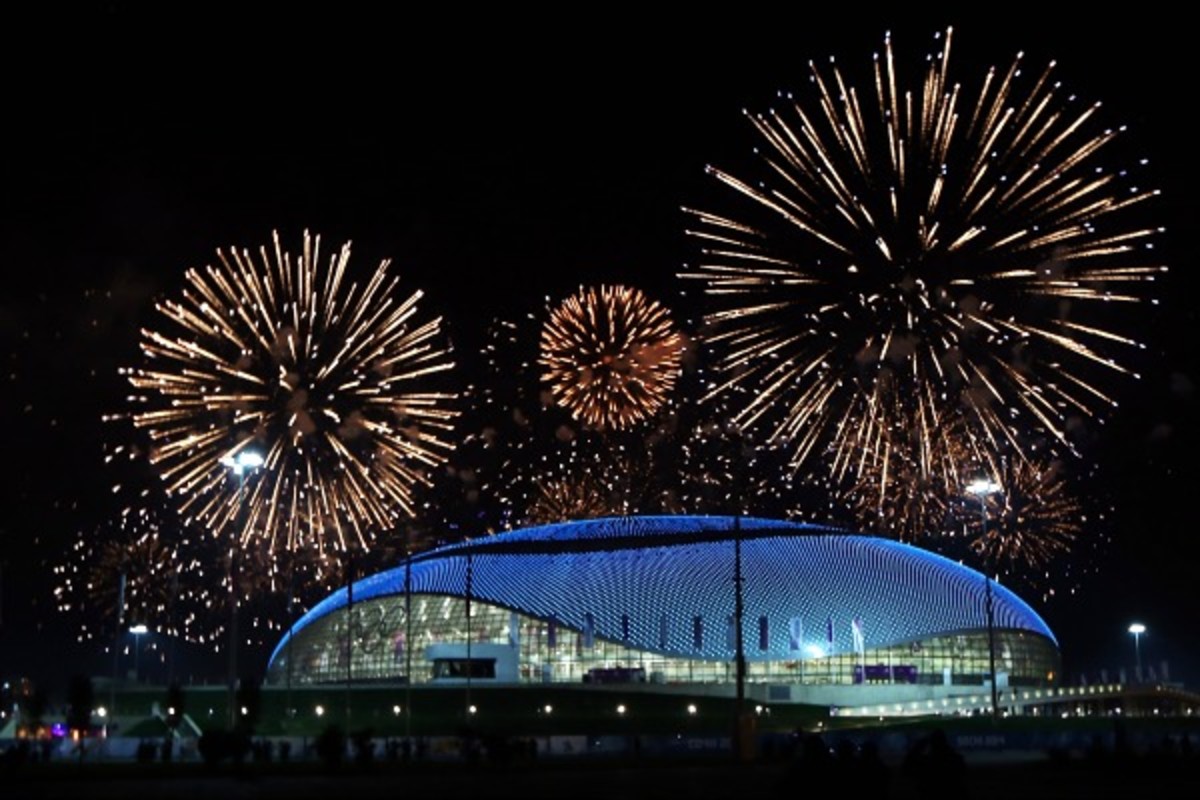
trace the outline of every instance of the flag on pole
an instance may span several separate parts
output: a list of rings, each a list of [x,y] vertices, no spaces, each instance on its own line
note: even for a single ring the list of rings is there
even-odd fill
[[[851,630],[854,650],[860,654],[865,654],[865,640],[862,620],[856,616],[851,622]]]
[[[769,637],[768,616],[759,616],[759,651],[767,651],[769,648]]]
[[[669,622],[668,617],[665,613],[660,616],[659,633],[659,648],[663,650],[667,648],[669,640]]]
[[[695,650],[703,650],[703,620],[702,616],[693,616],[693,645]]]
[[[798,653],[802,650],[803,640],[803,622],[801,617],[794,617],[789,620],[788,630],[789,632],[789,651],[792,653]]]
[[[583,647],[589,649],[594,647],[595,643],[595,630],[594,615],[591,613],[585,613],[584,618],[583,641]]]
[[[826,638],[829,647],[832,648],[834,641],[834,628],[832,616],[827,617]]]
[[[510,617],[508,633],[508,638],[509,646],[515,649],[519,649],[520,639],[520,616],[515,612],[510,612]]]
[[[547,624],[547,642],[548,648],[552,650],[556,648],[557,644],[557,624],[556,619],[552,617]]]
[[[630,620],[628,614],[623,614],[621,620],[622,640],[628,642],[630,638]]]

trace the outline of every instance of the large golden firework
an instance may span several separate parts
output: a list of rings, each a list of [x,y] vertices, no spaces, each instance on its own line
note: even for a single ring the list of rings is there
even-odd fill
[[[151,458],[186,520],[195,520],[217,536],[232,536],[240,547],[259,537],[270,550],[366,548],[376,532],[390,531],[399,515],[414,513],[414,491],[446,457],[455,412],[450,409],[454,394],[430,387],[430,381],[453,366],[439,319],[419,319],[420,291],[401,297],[386,259],[362,282],[349,275],[349,242],[321,263],[320,239],[305,232],[299,257],[285,252],[277,235],[255,254],[248,250],[217,251],[218,264],[188,271],[182,298],[159,303],[160,328],[142,330],[143,366],[127,372],[135,389],[133,422],[150,436]],[[262,453],[262,466],[238,477],[224,464],[250,451]]]
[[[1051,64],[1040,72],[1024,70],[1020,55],[1007,70],[989,71],[973,92],[947,78],[951,37],[949,30],[911,90],[901,79],[888,38],[863,93],[838,66],[811,67],[811,101],[781,95],[779,109],[748,117],[762,139],[760,171],[741,176],[710,166],[709,173],[732,192],[729,213],[689,210],[703,257],[680,277],[701,282],[713,305],[704,322],[708,342],[720,350],[719,373],[706,394],[731,399],[739,427],[764,426],[774,440],[788,443],[796,470],[814,455],[852,462],[856,440],[887,440],[889,419],[875,411],[902,402],[911,420],[929,395],[959,406],[978,440],[1021,451],[1031,435],[1071,451],[1068,424],[1115,402],[1095,375],[1128,372],[1116,356],[1138,343],[1106,326],[1122,319],[1118,310],[1147,298],[1148,284],[1165,270],[1151,246],[1159,228],[1142,220],[1142,206],[1158,192],[1138,186],[1132,172],[1107,169],[1099,158],[1123,130],[1101,127],[1098,104],[1083,104],[1060,87]],[[1098,312],[1090,321],[1073,319],[1076,313]]]
[[[653,415],[660,408],[678,378],[684,346],[683,337],[674,328],[667,309],[637,289],[621,286],[602,286],[598,288],[582,288],[553,311],[542,329],[540,363],[543,367],[543,380],[549,384],[556,401],[577,419],[596,429],[625,429]]]

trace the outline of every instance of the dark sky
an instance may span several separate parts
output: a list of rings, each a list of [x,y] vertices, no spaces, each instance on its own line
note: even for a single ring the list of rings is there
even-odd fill
[[[54,9],[12,23],[3,53],[6,136],[0,155],[0,247],[5,279],[0,297],[0,355],[5,361],[2,420],[7,518],[0,519],[3,619],[0,629],[0,675],[37,671],[58,660],[43,644],[66,645],[72,625],[52,612],[45,564],[78,528],[93,524],[108,483],[99,466],[106,430],[98,418],[122,402],[116,367],[136,359],[136,332],[157,293],[177,291],[184,268],[206,264],[216,246],[258,245],[276,228],[294,243],[307,226],[333,243],[352,238],[359,267],[391,256],[409,286],[423,286],[465,352],[482,346],[484,322],[595,281],[632,282],[671,304],[678,295],[675,270],[689,255],[680,205],[700,203],[713,191],[702,167],[744,159],[754,142],[739,110],[766,108],[777,90],[804,87],[807,61],[834,54],[850,69],[862,67],[890,28],[901,56],[927,52],[937,29],[956,25],[953,70],[965,79],[1023,49],[1031,66],[1059,59],[1058,75],[1083,97],[1104,100],[1106,120],[1129,125],[1128,147],[1151,160],[1151,175],[1165,195],[1156,212],[1168,229],[1163,245],[1172,268],[1164,303],[1134,333],[1148,344],[1139,380],[1111,384],[1122,405],[1099,432],[1088,458],[1100,466],[1097,491],[1114,502],[1113,542],[1098,555],[1101,576],[1079,597],[1042,610],[1062,639],[1068,671],[1132,661],[1127,625],[1136,616],[1151,628],[1143,643],[1147,657],[1200,680],[1194,633],[1199,601],[1196,536],[1185,512],[1196,483],[1195,237],[1194,59],[1185,21],[1165,15],[1046,19],[1008,6],[942,18],[745,14],[647,17],[580,7],[557,19],[499,15],[467,21],[452,14],[396,19],[368,14],[282,11],[250,19],[243,10],[207,4],[152,12],[117,2],[85,11]]]

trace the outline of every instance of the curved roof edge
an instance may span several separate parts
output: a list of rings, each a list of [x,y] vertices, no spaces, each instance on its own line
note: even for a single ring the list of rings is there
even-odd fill
[[[446,572],[461,573],[472,557],[503,556],[526,556],[537,559],[549,556],[574,554],[583,557],[595,554],[709,545],[741,538],[745,544],[767,539],[793,540],[813,537],[865,545],[870,552],[889,551],[895,556],[935,567],[965,584],[977,586],[987,580],[983,574],[939,554],[888,539],[865,536],[827,526],[750,517],[661,515],[599,518],[523,528],[473,540],[446,545],[415,555],[400,565],[356,581],[353,586],[355,603],[404,593],[406,572],[413,594],[464,595],[466,589],[432,588],[429,584],[456,583]],[[1019,619],[1029,631],[1043,635],[1057,646],[1057,639],[1041,617],[1024,600],[999,583],[991,582],[995,602],[1013,610],[1007,617]],[[330,594],[301,617],[280,640],[270,657],[270,664],[287,645],[288,640],[315,621],[348,605],[348,591],[343,587]],[[475,596],[480,601],[536,617],[545,616],[498,597]]]

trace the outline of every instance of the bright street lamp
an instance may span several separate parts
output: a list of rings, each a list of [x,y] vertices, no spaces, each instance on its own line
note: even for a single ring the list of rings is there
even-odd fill
[[[235,546],[231,544],[228,565],[228,576],[230,596],[230,604],[228,698],[229,719],[230,729],[234,728],[237,723],[235,703],[237,679],[238,595],[235,576]],[[244,536],[245,516],[248,506],[245,496],[245,472],[263,466],[264,456],[252,450],[242,449],[234,456],[228,455],[221,457],[220,463],[230,469],[238,478],[238,536]]]
[[[995,642],[993,597],[990,577],[985,571],[985,589],[989,660],[989,668],[991,688],[992,712],[994,718],[998,716],[998,692],[995,663]],[[976,478],[965,487],[967,492],[980,498],[981,520],[981,538],[986,536],[987,508],[987,497],[1001,491],[1003,487],[989,478]]]
[[[234,457],[228,455],[224,456],[220,459],[220,463],[229,468],[237,475],[241,477],[247,469],[251,470],[262,466],[264,462],[262,455],[256,452],[252,451],[243,450]]]
[[[1002,486],[988,478],[980,478],[973,481],[966,486],[967,493],[979,496],[984,499],[989,495],[997,493],[1002,490]]]
[[[1134,635],[1135,641],[1136,675],[1137,680],[1141,683],[1142,675],[1142,668],[1140,654],[1140,636],[1145,633],[1147,629],[1144,624],[1135,622],[1129,625],[1128,632]]]

